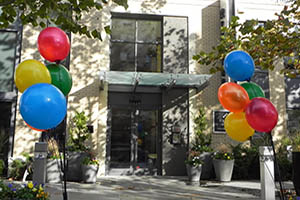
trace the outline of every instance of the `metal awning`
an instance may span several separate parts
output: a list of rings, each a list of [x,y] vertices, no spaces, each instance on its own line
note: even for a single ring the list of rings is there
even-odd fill
[[[138,86],[142,86],[157,87],[170,89],[173,88],[190,88],[201,89],[205,88],[208,84],[208,80],[210,79],[211,75],[203,74],[186,74],[164,73],[140,72],[135,72],[113,71],[100,71],[100,80],[102,85],[105,80],[108,84],[117,85],[123,85],[132,86],[134,91]]]

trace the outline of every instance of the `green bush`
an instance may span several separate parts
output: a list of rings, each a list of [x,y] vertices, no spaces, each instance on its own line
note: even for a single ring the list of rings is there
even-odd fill
[[[235,159],[233,174],[233,179],[244,179],[248,180],[253,179],[258,179],[260,178],[259,159],[259,151],[258,146],[254,145],[250,146],[252,147],[243,146],[240,144],[232,148],[232,151],[234,155]]]
[[[11,163],[9,177],[14,179],[15,180],[21,180],[23,177],[23,175],[26,169],[26,163],[23,161],[18,159],[14,159],[16,160],[13,160],[12,165]]]
[[[291,180],[292,176],[292,162],[287,158],[288,156],[287,146],[290,145],[294,144],[288,136],[285,136],[279,140],[278,143],[280,144],[276,145],[278,147],[276,151],[277,159],[277,160],[279,167],[281,178],[283,180]],[[275,172],[276,171],[275,176],[276,174],[276,180],[278,180],[278,173],[276,169]]]
[[[29,153],[24,153],[23,156],[25,157],[25,161],[18,159],[13,160],[13,161],[10,167],[9,172],[9,177],[14,179],[15,180],[21,180],[23,177],[25,171],[27,168],[29,175],[29,177],[31,177],[33,172],[32,166],[33,162],[33,157],[28,154]]]
[[[3,176],[4,171],[5,167],[5,163],[1,158],[0,161],[0,176]]]
[[[233,174],[233,179],[242,179],[247,180],[256,179],[260,179],[260,172],[259,149],[260,143],[258,146],[257,142],[255,145],[247,146],[243,146],[240,144],[234,147],[233,148],[233,152],[235,159]],[[286,147],[291,143],[283,137],[280,142],[276,151],[276,156],[282,180],[291,180],[292,174],[292,163],[288,160]],[[278,180],[278,174],[276,166],[274,168],[276,180]]]
[[[207,119],[205,115],[206,114],[205,110],[203,106],[201,106],[200,108],[199,106],[198,115],[194,118],[195,128],[194,126],[195,137],[195,141],[192,145],[191,151],[204,152],[211,152],[214,150],[210,147],[212,138],[211,134],[205,133],[205,131],[207,128],[207,123],[208,125]]]
[[[68,150],[71,151],[87,151],[88,149],[85,143],[90,136],[90,134],[87,126],[88,124],[88,118],[83,111],[81,112],[77,112],[76,110],[76,113],[74,117],[71,120],[69,131],[68,146]]]

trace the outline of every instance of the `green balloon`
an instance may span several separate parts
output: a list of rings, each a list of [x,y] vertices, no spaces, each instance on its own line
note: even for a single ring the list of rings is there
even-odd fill
[[[50,64],[46,65],[50,73],[51,77],[51,84],[55,85],[58,89],[59,88],[64,95],[67,96],[70,91],[72,87],[72,78],[68,71],[63,65],[59,64]]]
[[[265,96],[264,92],[260,86],[252,82],[245,82],[247,83],[242,83],[241,85],[247,92],[250,100],[256,97],[265,97]]]

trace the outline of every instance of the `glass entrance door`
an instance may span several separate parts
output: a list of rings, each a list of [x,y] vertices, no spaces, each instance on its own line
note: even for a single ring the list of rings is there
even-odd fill
[[[159,110],[142,110],[134,109],[112,108],[111,128],[110,161],[109,169],[117,174],[128,175],[132,174],[147,175],[155,174],[157,171],[158,138],[159,124]]]

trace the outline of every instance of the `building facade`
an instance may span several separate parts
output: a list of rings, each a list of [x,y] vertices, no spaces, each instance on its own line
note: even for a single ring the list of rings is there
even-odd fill
[[[212,133],[212,146],[216,147],[221,143],[236,143],[229,138],[225,132],[214,130],[214,114],[223,110],[217,99],[218,88],[226,78],[220,72],[209,77],[209,67],[199,65],[191,58],[201,50],[208,51],[219,42],[220,34],[220,26],[228,24],[231,15],[239,16],[241,20],[258,19],[262,22],[275,17],[274,13],[281,11],[285,2],[276,0],[258,1],[241,0],[237,1],[209,0],[172,0],[168,1],[128,0],[129,8],[127,9],[111,4],[103,9],[101,16],[94,16],[92,12],[85,16],[84,21],[101,30],[107,25],[111,25],[112,35],[102,33],[103,42],[78,35],[71,34],[71,51],[67,64],[73,79],[73,86],[68,98],[67,124],[76,111],[83,111],[90,116],[90,124],[93,128],[89,145],[97,152],[100,163],[99,175],[118,174],[132,174],[185,175],[185,166],[184,162],[189,143],[193,140],[193,120],[199,106],[205,106],[209,123],[207,133]],[[6,158],[19,156],[24,152],[33,152],[34,143],[40,139],[41,133],[27,128],[19,113],[18,104],[21,93],[17,94],[13,80],[13,72],[19,62],[28,59],[43,60],[37,49],[37,37],[41,30],[27,26],[23,27],[17,24],[9,29],[0,31],[0,60],[3,65],[0,80],[3,84],[0,85],[1,133],[3,140],[2,158]],[[289,80],[276,71],[256,71],[253,80],[265,90],[267,96],[278,110],[279,120],[274,132],[277,137],[287,132],[287,118],[297,113],[298,103],[296,96],[298,80]],[[285,66],[283,61],[278,61],[278,69]],[[149,172],[149,165],[154,166]]]

